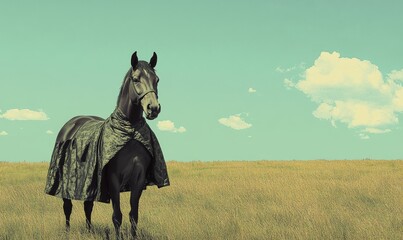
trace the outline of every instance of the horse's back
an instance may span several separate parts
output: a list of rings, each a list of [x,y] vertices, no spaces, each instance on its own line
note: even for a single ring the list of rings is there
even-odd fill
[[[104,121],[104,119],[100,117],[94,116],[76,116],[68,121],[60,130],[56,139],[56,142],[64,142],[73,138],[82,125],[89,121]]]

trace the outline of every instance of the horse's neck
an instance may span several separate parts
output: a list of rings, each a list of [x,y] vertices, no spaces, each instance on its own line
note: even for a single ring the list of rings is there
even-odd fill
[[[134,104],[130,99],[128,88],[128,85],[126,84],[127,80],[126,82],[125,80],[125,85],[122,90],[123,91],[120,95],[120,98],[117,105],[122,112],[133,125],[139,121],[142,117],[143,113],[142,107],[139,105]]]
[[[142,109],[137,105],[133,105],[130,100],[128,104],[123,104],[120,106],[118,106],[122,112],[126,117],[133,125],[139,121],[142,117],[143,111],[142,113]]]

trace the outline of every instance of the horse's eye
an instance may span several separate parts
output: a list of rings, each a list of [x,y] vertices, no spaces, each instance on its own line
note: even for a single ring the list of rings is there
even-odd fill
[[[136,82],[140,82],[140,79],[136,78],[133,78],[133,81]]]

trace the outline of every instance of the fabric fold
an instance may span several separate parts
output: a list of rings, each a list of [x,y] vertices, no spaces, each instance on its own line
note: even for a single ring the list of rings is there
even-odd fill
[[[146,186],[157,185],[159,188],[170,185],[165,160],[158,140],[144,118],[133,126],[118,107],[114,112],[105,120],[91,120],[84,123],[76,132],[72,138],[62,142],[56,142],[49,167],[45,189],[45,193],[62,198],[90,201],[96,201],[109,203],[110,199],[105,184],[104,168],[108,163],[127,142],[133,139],[141,143],[148,151],[152,157],[153,161],[148,172],[146,180]],[[121,191],[129,191],[128,187],[124,186]]]

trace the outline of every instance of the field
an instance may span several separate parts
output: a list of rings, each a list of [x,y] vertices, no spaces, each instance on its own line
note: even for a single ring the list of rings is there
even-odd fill
[[[403,227],[403,161],[280,161],[228,162],[168,162],[171,183],[170,187],[159,189],[150,186],[143,194],[140,204],[139,235],[140,239],[402,239]],[[44,194],[44,186],[48,167],[48,163],[9,163],[1,162],[0,167],[0,239],[103,239],[114,238],[114,229],[111,221],[112,209],[110,204],[96,203],[93,212],[93,223],[96,233],[87,233],[85,229],[85,220],[82,201],[73,201],[72,227],[69,233],[64,232],[64,217],[61,199]],[[122,194],[123,230],[127,240],[129,232],[129,193]]]

